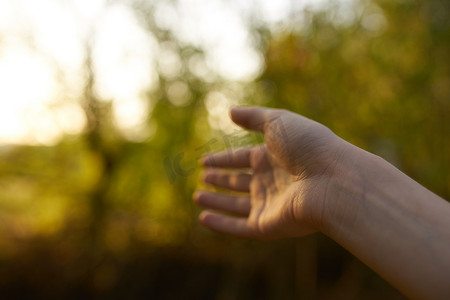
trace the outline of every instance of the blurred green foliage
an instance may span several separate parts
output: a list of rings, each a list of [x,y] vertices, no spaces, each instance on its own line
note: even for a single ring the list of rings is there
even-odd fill
[[[224,140],[227,135],[208,126],[208,110],[205,100],[212,90],[237,97],[240,103],[287,108],[323,123],[345,139],[390,161],[415,179],[446,199],[450,199],[450,66],[448,61],[450,50],[449,1],[360,1],[353,21],[338,21],[332,4],[321,12],[303,11],[304,26],[277,32],[261,27],[254,28],[254,34],[259,36],[266,65],[264,73],[252,83],[234,83],[218,79],[207,83],[190,71],[189,60],[203,56],[203,50],[180,44],[171,32],[157,27],[153,20],[151,3],[136,1],[135,8],[138,16],[160,43],[170,43],[177,51],[183,64],[178,76],[167,78],[160,74],[158,87],[146,96],[154,106],[147,125],[156,131],[146,142],[131,142],[123,138],[112,122],[110,104],[98,100],[92,90],[95,78],[88,61],[86,67],[88,79],[82,102],[88,118],[87,129],[83,135],[67,137],[55,147],[6,146],[0,149],[0,289],[5,296],[69,297],[158,298],[282,299],[302,295],[306,298],[340,295],[344,298],[402,298],[398,293],[344,250],[320,234],[297,241],[288,240],[270,244],[236,239],[213,233],[200,227],[196,220],[198,210],[189,199],[197,184],[199,170],[196,161],[205,151],[228,147]],[[189,87],[178,100],[171,99],[170,86],[177,82]]]
[[[449,136],[450,120],[450,71],[449,4],[445,1],[383,1],[365,2],[361,13],[352,24],[335,24],[329,16],[333,14],[332,10],[310,15],[309,29],[296,32],[290,32],[273,38],[269,44],[266,56],[267,68],[261,79],[261,84],[267,88],[271,105],[290,109],[323,123],[345,139],[369,151],[380,155],[444,198],[450,198],[450,145]]]

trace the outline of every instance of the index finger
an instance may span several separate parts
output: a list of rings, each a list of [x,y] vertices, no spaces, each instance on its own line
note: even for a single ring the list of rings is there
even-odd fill
[[[250,156],[251,152],[254,147],[248,147],[246,148],[242,148],[235,150],[228,150],[222,151],[217,153],[204,156],[201,160],[201,165],[210,167],[229,168],[250,168]]]

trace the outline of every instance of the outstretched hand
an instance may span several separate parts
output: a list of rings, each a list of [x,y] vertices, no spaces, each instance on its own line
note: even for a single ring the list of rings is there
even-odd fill
[[[321,229],[322,223],[321,219],[329,191],[332,187],[329,180],[334,173],[334,167],[344,151],[344,142],[323,125],[301,116],[285,110],[251,107],[231,109],[231,118],[237,124],[246,129],[262,132],[265,137],[265,143],[256,147],[231,150],[209,155],[203,158],[202,163],[206,168],[203,178],[205,183],[231,191],[226,194],[198,190],[194,195],[194,200],[200,205],[207,208],[199,217],[202,224],[214,230],[239,236],[263,239],[272,239],[305,235]]]
[[[239,236],[266,239],[301,236],[317,231],[321,231],[351,252],[370,267],[411,298],[436,299],[450,299],[448,276],[450,272],[450,206],[448,202],[429,191],[384,160],[342,140],[323,125],[288,111],[262,108],[236,108],[231,111],[231,119],[243,128],[263,132],[265,139],[264,144],[256,147],[218,153],[207,156],[201,161],[205,167],[204,182],[231,192],[223,194],[215,192],[199,191],[194,196],[195,201],[207,209],[199,215],[201,223],[214,230]]]

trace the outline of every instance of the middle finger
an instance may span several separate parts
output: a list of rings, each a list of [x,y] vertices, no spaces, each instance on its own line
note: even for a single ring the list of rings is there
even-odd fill
[[[245,173],[226,173],[216,169],[210,168],[205,171],[203,178],[204,182],[215,186],[227,189],[240,192],[249,192],[252,175]]]

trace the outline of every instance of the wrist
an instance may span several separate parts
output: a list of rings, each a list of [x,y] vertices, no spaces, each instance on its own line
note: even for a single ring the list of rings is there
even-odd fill
[[[377,156],[363,150],[347,142],[343,141],[344,143],[342,153],[335,165],[332,172],[329,176],[322,210],[319,230],[330,237],[335,237],[342,234],[342,228],[346,228],[354,226],[357,221],[359,211],[364,202],[367,193],[368,185],[370,181],[369,177],[373,176],[371,172],[376,173],[377,168],[386,161]]]

